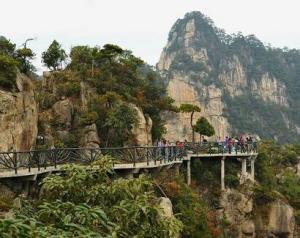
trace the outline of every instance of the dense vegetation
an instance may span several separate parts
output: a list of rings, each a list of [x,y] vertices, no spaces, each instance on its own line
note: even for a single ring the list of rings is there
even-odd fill
[[[16,75],[18,70],[24,73],[30,73],[34,68],[30,61],[34,57],[34,53],[30,49],[26,47],[26,41],[22,48],[16,49],[16,45],[11,42],[4,37],[0,35],[0,88],[11,90],[16,90]]]
[[[220,89],[224,91],[222,100],[225,106],[224,110],[224,114],[229,120],[236,133],[243,133],[246,131],[256,133],[263,138],[279,140],[295,143],[300,139],[299,135],[296,131],[300,124],[300,114],[298,109],[300,106],[300,98],[299,94],[300,84],[300,50],[283,48],[284,49],[275,48],[263,43],[253,35],[244,36],[240,33],[231,35],[225,33],[225,31],[216,27],[211,19],[204,15],[198,12],[187,13],[184,18],[177,21],[173,27],[168,40],[173,43],[167,47],[167,53],[176,53],[169,70],[167,74],[171,75],[176,72],[183,73],[193,80],[195,87],[203,87],[200,85],[217,85]],[[287,88],[279,85],[279,90],[287,96],[288,107],[269,101],[265,101],[259,96],[255,90],[249,90],[255,84],[259,85],[263,75],[268,75],[268,78],[275,79]],[[238,77],[238,72],[232,71],[233,64],[237,59],[245,71],[245,78],[249,87],[243,89],[243,95],[235,97],[230,97],[228,92],[226,92],[224,82],[220,76],[224,73],[232,74],[233,77]],[[194,61],[186,47],[183,37],[186,33],[186,24],[192,20],[195,22],[196,33],[189,43],[196,53],[203,52],[204,49],[207,53],[207,59],[198,61]],[[270,120],[270,115],[277,115]],[[280,100],[276,94],[274,98]],[[238,90],[239,86],[237,82],[236,87]]]
[[[298,225],[300,222],[300,179],[295,170],[295,166],[299,163],[300,153],[300,145],[283,145],[272,142],[266,142],[260,145],[260,153],[256,162],[256,170],[257,174],[256,178],[260,185],[255,188],[255,196],[256,204],[264,204],[279,198],[288,202],[296,211]]]
[[[162,209],[159,205],[157,197],[154,191],[154,186],[150,179],[143,177],[135,179],[111,179],[112,173],[112,165],[110,157],[101,157],[91,168],[72,166],[67,167],[65,172],[59,175],[52,175],[45,179],[42,186],[43,190],[41,197],[38,201],[29,201],[25,205],[17,214],[15,219],[10,219],[0,220],[0,232],[3,237],[79,237],[124,237],[151,238],[155,237],[164,238],[170,238],[177,237],[182,227],[182,223],[174,217],[169,217],[165,216]]]

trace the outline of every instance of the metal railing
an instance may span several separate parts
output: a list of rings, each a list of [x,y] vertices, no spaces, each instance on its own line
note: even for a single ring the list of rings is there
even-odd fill
[[[51,167],[57,168],[58,165],[63,165],[72,163],[75,164],[90,165],[99,158],[104,155],[110,155],[113,159],[113,164],[133,164],[134,167],[138,163],[145,162],[148,166],[151,162],[156,165],[158,163],[163,164],[171,161],[182,160],[185,153],[185,149],[181,147],[175,146],[157,147],[159,146],[138,146],[134,147],[106,148],[61,148],[41,150],[36,150],[16,152],[0,152],[0,172],[13,171],[16,175],[20,169],[27,169],[29,174],[34,167],[39,171]]]
[[[90,165],[99,158],[104,155],[109,155],[112,157],[114,165],[119,164],[131,164],[136,167],[136,163],[145,162],[148,166],[151,162],[155,165],[159,163],[164,164],[171,161],[182,160],[187,153],[202,154],[223,154],[227,153],[231,154],[246,153],[257,153],[257,144],[254,142],[241,145],[239,143],[227,144],[220,142],[214,142],[194,143],[187,142],[179,145],[165,146],[140,146],[130,147],[108,148],[60,148],[41,150],[37,150],[14,152],[0,152],[0,172],[13,171],[16,175],[20,169],[26,169],[30,173],[33,168],[37,169],[39,171],[50,167],[57,168],[58,165],[75,164]]]
[[[186,150],[191,151],[195,154],[234,154],[242,154],[257,153],[258,149],[257,144],[257,142],[249,142],[242,144],[238,142],[234,142],[230,144],[223,142],[212,142],[194,143],[187,142],[189,143],[185,143],[185,146]]]

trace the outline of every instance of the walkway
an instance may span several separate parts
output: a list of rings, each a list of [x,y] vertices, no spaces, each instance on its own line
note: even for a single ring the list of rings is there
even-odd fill
[[[191,175],[191,169],[190,162],[194,159],[202,159],[207,158],[221,160],[221,180],[222,188],[224,188],[225,164],[225,159],[230,158],[239,159],[242,163],[242,174],[246,176],[247,164],[247,159],[251,161],[251,175],[254,180],[254,161],[257,155],[256,146],[252,145],[247,147],[247,151],[243,151],[237,146],[230,154],[223,144],[217,143],[192,144],[188,143],[185,147],[171,146],[167,147],[145,146],[130,147],[110,148],[65,148],[46,150],[38,150],[14,152],[0,152],[0,179],[26,178],[34,181],[39,176],[44,176],[51,173],[63,170],[63,166],[68,164],[91,165],[102,156],[110,156],[113,160],[113,171],[120,172],[138,173],[142,170],[152,170],[165,168],[169,168],[180,165],[184,162],[187,166],[187,181],[190,185]]]

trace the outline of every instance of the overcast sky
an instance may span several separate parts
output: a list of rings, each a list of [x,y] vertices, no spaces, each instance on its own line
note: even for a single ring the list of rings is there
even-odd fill
[[[56,0],[0,0],[1,11],[0,18],[0,35],[4,35],[20,46],[26,38],[36,37],[35,41],[30,42],[28,46],[32,48],[37,54],[35,64],[41,72],[40,55],[49,45],[55,39],[59,41],[68,52],[73,45],[83,44],[92,46],[97,45],[101,46],[106,43],[114,43],[131,50],[136,55],[153,65],[157,63],[161,52],[166,43],[169,30],[176,20],[183,17],[186,12],[193,11],[200,11],[212,19],[218,27],[223,28],[229,33],[243,32],[245,34],[254,34],[263,41],[278,47],[300,48],[300,31],[299,27],[300,17],[299,11],[300,7],[300,0],[165,0]]]

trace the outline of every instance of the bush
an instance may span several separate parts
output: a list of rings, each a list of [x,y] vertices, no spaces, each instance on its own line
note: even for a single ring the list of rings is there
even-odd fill
[[[239,186],[239,180],[238,176],[230,174],[228,175],[226,175],[225,178],[225,182],[226,186],[232,187],[237,188],[235,187]]]
[[[298,157],[296,152],[294,151],[288,151],[287,155],[286,156],[286,160],[287,164],[294,165],[296,165],[298,162]]]
[[[57,88],[57,92],[60,97],[64,96],[67,97],[73,97],[71,96],[77,97],[79,96],[81,91],[81,87],[79,82],[66,82],[68,83],[59,84]]]
[[[260,205],[262,206],[274,201],[278,196],[278,194],[272,189],[267,186],[259,185],[257,185],[254,189],[254,201],[256,205],[260,206]]]
[[[15,87],[16,81],[17,63],[18,62],[11,57],[11,56],[0,54],[0,87],[10,90],[11,90]]]
[[[93,124],[94,123],[98,120],[98,116],[97,112],[93,111],[86,111],[82,113],[81,114],[79,120],[79,122],[80,126],[84,126]]]
[[[54,95],[50,93],[46,92],[40,92],[37,96],[37,100],[41,109],[46,110],[52,107],[55,102],[56,102],[56,99]]]
[[[201,200],[197,193],[194,192],[182,179],[178,178],[176,181],[172,181],[165,183],[161,185],[163,189],[167,195],[172,201],[175,214],[178,213],[179,218],[183,223],[184,227],[183,228],[182,237],[196,238],[201,237],[205,238],[212,237],[212,232],[215,232],[215,227],[209,222],[212,220],[211,213],[208,212],[208,208],[205,202]]]
[[[6,219],[0,220],[0,234],[7,234],[7,237],[75,237],[139,237],[148,238],[157,237],[168,238],[179,237],[182,226],[180,221],[173,217],[167,217],[162,215],[162,210],[154,194],[152,181],[143,176],[136,179],[121,179],[111,180],[108,175],[111,171],[112,165],[109,157],[100,157],[99,160],[103,160],[106,166],[100,163],[92,168],[86,167],[70,165],[66,167],[64,173],[60,175],[50,175],[43,182],[43,191],[40,202],[27,209],[22,209],[21,214],[17,214],[16,219]]]

